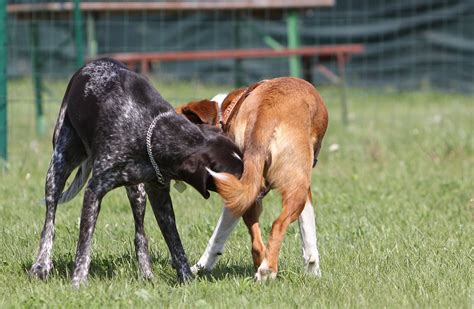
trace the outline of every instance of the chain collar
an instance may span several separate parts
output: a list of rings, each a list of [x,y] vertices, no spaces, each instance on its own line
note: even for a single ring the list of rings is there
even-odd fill
[[[153,133],[153,131],[158,121],[163,118],[166,117],[173,115],[175,113],[172,111],[167,111],[167,112],[160,114],[154,118],[149,127],[146,136],[146,142],[147,152],[151,163],[155,171],[159,185],[165,186],[165,180],[158,166],[158,165],[153,157],[151,145],[151,140]]]

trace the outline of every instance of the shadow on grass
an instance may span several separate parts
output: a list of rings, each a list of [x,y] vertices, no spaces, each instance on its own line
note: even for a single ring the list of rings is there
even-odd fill
[[[138,265],[135,254],[129,254],[125,253],[121,255],[101,255],[92,257],[89,272],[89,278],[93,278],[101,280],[110,280],[120,276],[128,276],[137,278],[137,280],[143,280],[139,274]],[[253,265],[224,265],[218,263],[215,268],[210,271],[203,271],[193,280],[205,280],[211,282],[217,282],[232,277],[253,277],[254,273]],[[172,286],[180,285],[177,281],[176,272],[168,256],[169,255],[153,255],[151,256],[154,273],[154,279],[148,282],[160,282]],[[72,280],[72,275],[74,267],[74,257],[69,253],[53,257],[53,263],[54,267],[50,274],[50,278],[55,278],[62,279],[67,281]],[[22,269],[28,272],[32,265],[32,262],[20,264]]]
[[[208,271],[201,271],[198,276],[200,280],[206,280],[212,282],[220,281],[226,279],[230,277],[239,277],[237,278],[254,277],[254,269],[253,265],[245,264],[247,265],[223,265],[218,263],[212,270]]]
[[[138,265],[135,254],[125,253],[121,255],[105,255],[101,254],[98,256],[92,256],[89,272],[89,278],[107,279],[111,279],[123,273],[138,273]],[[56,255],[53,259],[53,269],[49,275],[53,277],[65,279],[71,279],[74,268],[74,257],[70,253],[62,255]],[[166,257],[158,256],[152,256],[152,265],[165,265],[170,263]],[[21,268],[28,272],[32,265],[32,261],[27,263],[22,263]]]

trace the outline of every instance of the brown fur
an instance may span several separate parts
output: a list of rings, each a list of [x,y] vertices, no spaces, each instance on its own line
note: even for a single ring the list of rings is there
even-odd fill
[[[244,171],[240,179],[225,173],[213,173],[214,179],[218,191],[225,201],[225,205],[236,217],[242,215],[252,237],[252,253],[255,267],[259,266],[263,259],[267,258],[269,268],[276,273],[278,254],[284,235],[289,224],[298,218],[302,211],[306,202],[311,200],[311,168],[319,152],[328,123],[328,114],[322,98],[313,85],[303,80],[290,77],[283,77],[265,81],[249,93],[237,112],[223,127],[226,132],[243,152]],[[267,249],[263,245],[258,224],[261,207],[256,198],[267,187],[278,190],[282,194],[283,208],[281,214],[273,224]],[[247,89],[241,88],[231,92],[222,104],[221,111],[225,110],[232,100]],[[197,113],[202,112],[189,107]],[[217,110],[211,113],[218,114]]]
[[[215,111],[218,107],[216,102],[208,100],[201,100],[199,101],[194,101],[187,104],[183,106],[176,108],[176,112],[184,115],[192,122],[198,124],[207,123],[205,124],[217,125],[217,115]]]

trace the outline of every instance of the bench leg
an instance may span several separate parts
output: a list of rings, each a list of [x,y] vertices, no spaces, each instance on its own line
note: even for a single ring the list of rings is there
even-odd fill
[[[140,71],[142,75],[148,75],[150,66],[149,67],[149,62],[146,60],[141,60],[141,64]]]
[[[303,78],[307,81],[311,83],[313,82],[312,79],[312,57],[310,56],[304,56],[302,57],[303,73]]]
[[[343,54],[337,54],[337,63],[338,67],[339,79],[341,90],[341,103],[342,121],[344,125],[348,125],[348,112],[347,95],[346,91],[345,70],[345,65],[347,60],[347,56]]]

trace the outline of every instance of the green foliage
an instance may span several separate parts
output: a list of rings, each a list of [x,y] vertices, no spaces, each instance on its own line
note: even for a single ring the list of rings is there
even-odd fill
[[[464,308],[472,306],[473,190],[474,139],[472,97],[429,92],[399,93],[384,91],[373,92],[355,89],[350,91],[350,127],[344,128],[340,122],[339,95],[336,89],[322,88],[330,113],[330,125],[313,179],[313,194],[316,206],[323,277],[316,279],[304,274],[297,223],[290,225],[280,256],[280,272],[276,281],[263,284],[254,283],[249,235],[241,222],[232,236],[219,263],[211,273],[185,285],[177,285],[167,249],[149,207],[146,222],[153,262],[155,277],[150,283],[140,279],[133,246],[133,219],[124,190],[119,188],[105,197],[94,236],[92,261],[88,286],[78,291],[72,289],[70,279],[78,234],[81,197],[59,207],[53,261],[55,267],[47,283],[29,279],[26,272],[35,257],[44,218],[44,210],[40,202],[43,195],[44,179],[52,151],[50,138],[65,85],[64,81],[47,84],[45,111],[49,136],[38,138],[34,133],[34,109],[30,84],[24,81],[10,82],[9,118],[10,146],[8,170],[0,172],[0,307],[279,307],[441,307]],[[178,225],[190,262],[195,262],[204,249],[220,213],[220,200],[215,194],[207,202],[191,189],[180,194],[172,190]],[[165,97],[178,104],[227,90],[216,86],[155,83]],[[266,198],[261,222],[266,239],[272,222],[281,208],[278,193],[272,193]]]

